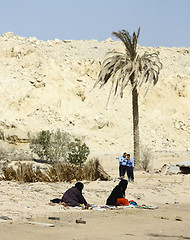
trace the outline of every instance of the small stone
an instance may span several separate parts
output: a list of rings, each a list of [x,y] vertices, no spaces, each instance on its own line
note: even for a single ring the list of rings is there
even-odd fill
[[[36,222],[26,222],[29,224],[42,226],[49,227],[55,227],[55,225],[53,224],[48,223]]]
[[[176,216],[175,219],[177,221],[182,221],[182,218],[180,216]]]
[[[86,221],[85,221],[80,218],[78,219],[76,219],[76,223],[85,224],[86,224]]]
[[[168,220],[170,219],[166,217],[161,217],[161,219]]]
[[[53,220],[60,220],[60,217],[48,217],[48,219]]]
[[[7,220],[12,220],[12,218],[10,218],[7,216],[0,216],[0,219]]]

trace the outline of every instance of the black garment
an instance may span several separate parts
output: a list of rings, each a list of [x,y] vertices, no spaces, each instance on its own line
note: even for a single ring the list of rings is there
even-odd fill
[[[82,195],[82,190],[84,186],[83,183],[79,182],[77,182],[74,187],[66,191],[67,192],[63,195],[62,199],[57,198],[50,200],[52,203],[57,203],[59,204],[60,202],[64,202],[71,206],[76,204],[80,205],[80,203],[84,203],[86,206],[86,201]],[[63,199],[64,196],[65,201],[61,200]],[[73,189],[74,188],[76,189]]]
[[[127,166],[126,169],[127,171],[128,181],[134,181],[134,176],[133,169],[132,165],[131,167]]]
[[[82,194],[82,190],[80,187],[78,188],[77,188],[78,186],[76,186],[77,184],[75,186],[67,190],[64,194],[61,200],[61,201],[66,203],[69,206],[80,206],[80,204],[84,204],[86,207],[87,203],[85,199]],[[81,189],[81,191],[79,190],[80,189]]]
[[[58,203],[58,205],[61,201],[61,199],[57,198],[50,200],[52,203]]]
[[[78,181],[75,185],[76,189],[77,188],[81,193],[84,186],[83,183],[79,182]]]
[[[116,206],[117,200],[119,198],[124,198],[125,196],[125,191],[127,187],[128,181],[123,179],[124,180],[121,180],[117,186],[113,189],[110,195],[107,200],[106,205],[112,205]]]

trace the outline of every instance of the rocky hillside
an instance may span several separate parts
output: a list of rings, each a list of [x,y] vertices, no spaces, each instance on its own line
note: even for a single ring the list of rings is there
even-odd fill
[[[91,91],[100,69],[100,62],[104,59],[107,52],[114,49],[121,51],[125,50],[120,42],[115,42],[110,39],[100,42],[94,40],[86,41],[58,40],[44,42],[34,38],[28,38],[16,36],[12,33],[5,33],[0,38],[0,151],[7,151],[16,157],[23,151],[28,151],[28,144],[27,133],[50,129],[62,129],[76,136],[83,137],[93,154],[117,153],[125,151],[133,152],[131,95],[130,86],[125,91],[125,95],[123,99],[112,97],[106,109],[106,103],[109,91],[109,85],[100,90],[97,88]],[[138,46],[141,54],[145,51],[158,53],[163,65],[158,84],[150,90],[145,99],[140,95],[140,134],[142,144],[154,150],[183,151],[190,150],[190,48],[155,48]]]

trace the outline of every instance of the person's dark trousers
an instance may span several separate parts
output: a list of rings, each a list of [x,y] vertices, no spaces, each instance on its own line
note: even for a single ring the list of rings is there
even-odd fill
[[[126,167],[127,171],[128,180],[130,181],[134,181],[134,178],[133,167],[127,167],[129,166]]]
[[[125,175],[126,170],[126,166],[124,165],[119,165],[119,176],[122,177]]]

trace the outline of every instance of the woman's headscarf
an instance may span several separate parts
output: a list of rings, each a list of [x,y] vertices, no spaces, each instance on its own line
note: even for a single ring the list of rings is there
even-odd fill
[[[124,179],[122,179],[119,183],[119,185],[121,188],[124,193],[126,189],[128,184],[128,181]]]
[[[79,182],[78,181],[75,185],[76,189],[77,188],[81,193],[84,186],[83,183]]]

